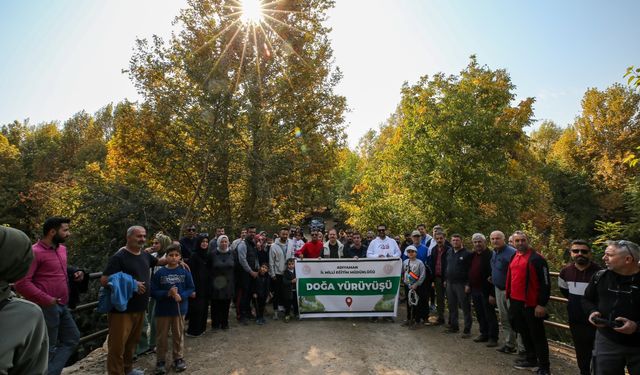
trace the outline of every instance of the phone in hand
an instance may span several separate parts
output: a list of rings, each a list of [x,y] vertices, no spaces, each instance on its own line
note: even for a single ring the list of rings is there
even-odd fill
[[[599,317],[593,317],[592,320],[595,324],[601,324],[607,326],[611,328],[619,328],[623,326],[625,324],[621,321],[615,320],[611,320]]]

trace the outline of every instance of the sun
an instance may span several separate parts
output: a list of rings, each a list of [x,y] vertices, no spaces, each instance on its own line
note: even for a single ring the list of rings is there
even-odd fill
[[[240,20],[245,24],[252,24],[256,25],[262,23],[264,15],[263,10],[263,4],[261,0],[240,0],[241,9],[241,13]]]

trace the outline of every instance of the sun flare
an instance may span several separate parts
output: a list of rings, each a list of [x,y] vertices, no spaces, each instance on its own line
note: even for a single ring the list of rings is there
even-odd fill
[[[262,23],[264,16],[263,9],[263,5],[261,0],[240,0],[241,8],[241,19],[243,23],[248,24],[252,24],[256,25]]]

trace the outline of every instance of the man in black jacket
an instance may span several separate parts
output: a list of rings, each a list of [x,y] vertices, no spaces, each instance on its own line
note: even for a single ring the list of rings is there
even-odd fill
[[[558,286],[561,292],[568,300],[567,307],[569,324],[576,353],[577,362],[581,375],[587,375],[591,374],[591,360],[596,331],[595,327],[588,322],[587,315],[582,307],[582,301],[585,290],[593,275],[602,268],[592,261],[593,254],[589,245],[585,240],[574,240],[571,245],[570,251],[570,255],[573,262],[565,267],[561,270],[558,279]]]
[[[582,301],[584,309],[589,315],[589,321],[598,328],[595,340],[595,374],[625,374],[625,366],[630,374],[640,374],[640,268],[638,264],[640,260],[640,250],[635,242],[623,241],[608,241],[603,259],[607,269],[596,273],[587,287]]]
[[[437,244],[433,249],[429,258],[429,265],[434,275],[434,281],[437,309],[437,321],[432,325],[439,325],[444,324],[444,318],[445,300],[446,292],[445,285],[447,265],[447,254],[449,251],[453,251],[450,246],[448,246],[445,239],[445,235],[443,231],[434,233],[434,238]]]
[[[470,300],[469,271],[472,254],[464,248],[462,239],[460,235],[454,234],[451,238],[451,242],[453,249],[447,253],[446,280],[445,286],[449,305],[449,321],[450,327],[444,332],[451,333],[456,333],[459,331],[458,313],[458,308],[462,308],[464,319],[464,329],[461,338],[469,338],[472,322]]]
[[[489,280],[492,271],[491,266],[492,251],[487,249],[486,238],[482,233],[475,233],[472,237],[472,241],[474,249],[469,270],[469,282],[473,304],[480,329],[480,335],[473,342],[488,342],[486,347],[496,347],[498,339],[498,325],[495,306],[489,303],[489,296],[495,297],[495,291],[493,285]]]
[[[256,226],[248,226],[246,236],[243,241],[238,244],[237,251],[239,270],[239,281],[241,285],[240,296],[239,300],[240,306],[240,324],[247,325],[251,315],[251,292],[258,274],[259,265],[258,260],[258,251],[254,240],[256,233]]]
[[[362,235],[358,232],[354,232],[352,235],[352,242],[345,246],[344,253],[345,258],[366,258],[366,254],[367,248],[362,242]]]

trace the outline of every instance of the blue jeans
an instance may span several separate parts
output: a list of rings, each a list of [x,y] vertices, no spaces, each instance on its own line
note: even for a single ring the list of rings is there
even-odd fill
[[[80,333],[74,321],[70,311],[66,305],[56,305],[41,308],[46,322],[49,339],[49,349],[48,374],[57,375],[61,373],[66,363],[74,352],[80,338]]]

